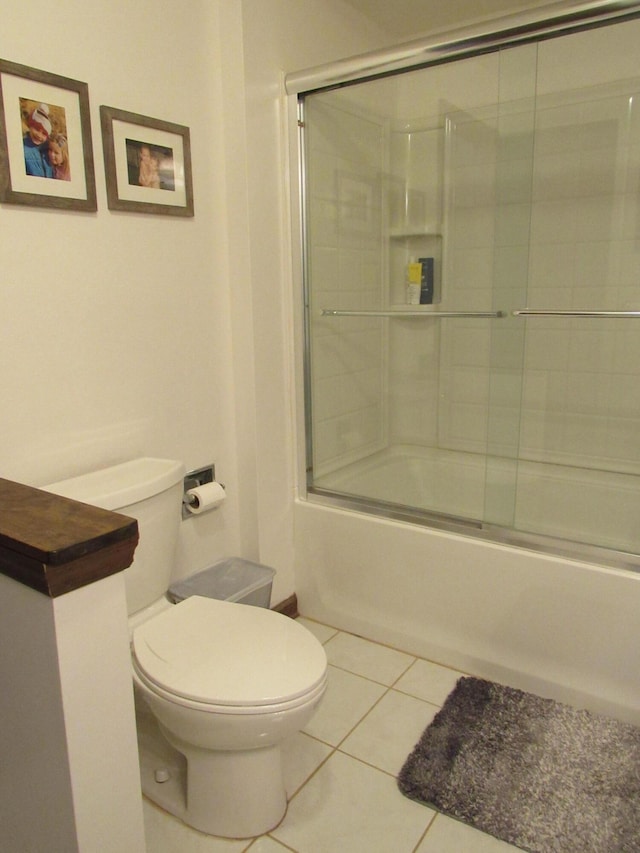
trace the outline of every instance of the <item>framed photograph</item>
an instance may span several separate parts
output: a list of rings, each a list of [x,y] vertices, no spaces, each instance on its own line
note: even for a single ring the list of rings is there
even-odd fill
[[[4,202],[74,210],[95,211],[97,207],[89,107],[88,87],[85,83],[0,59],[0,202]]]
[[[108,207],[113,210],[184,216],[194,216],[189,128],[183,126],[105,106],[100,107],[106,177]]]

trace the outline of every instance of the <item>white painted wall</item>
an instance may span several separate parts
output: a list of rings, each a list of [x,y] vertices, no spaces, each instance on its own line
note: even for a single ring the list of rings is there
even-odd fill
[[[268,562],[278,570],[274,602],[292,593],[290,393],[287,388],[287,248],[283,246],[284,208],[279,86],[283,70],[376,46],[357,14],[350,11],[346,28],[342,1],[298,3],[288,0],[210,2],[191,0],[178,16],[175,4],[146,0],[132,5],[124,0],[63,0],[55,15],[43,0],[25,5],[7,0],[0,37],[0,58],[88,82],[99,210],[95,215],[0,204],[0,315],[4,320],[0,344],[0,407],[0,475],[36,486],[143,454],[183,459],[188,469],[212,462],[228,493],[224,509],[183,523],[176,577],[184,576],[230,553]],[[194,219],[111,212],[107,209],[99,115],[101,103],[186,125],[191,133],[195,206]]]
[[[219,478],[229,486],[225,510],[184,524],[178,574],[184,574],[229,553],[240,552],[240,497],[237,473],[232,348],[224,159],[225,148],[217,5],[192,0],[190,14],[176,15],[176,8],[165,3],[64,0],[55,15],[43,0],[24,5],[11,0],[3,13],[0,57],[88,82],[99,210],[95,215],[0,204],[0,314],[4,319],[0,345],[1,386],[0,474],[36,486],[142,454],[182,459],[189,468],[215,461]],[[107,208],[99,114],[101,103],[190,126],[196,215],[193,219],[110,212]]]
[[[119,573],[53,599],[0,574],[0,676],[4,687],[0,695],[0,825],[2,829],[1,849],[38,853],[43,850],[78,851],[85,853],[115,853],[144,851],[144,838],[123,575]]]

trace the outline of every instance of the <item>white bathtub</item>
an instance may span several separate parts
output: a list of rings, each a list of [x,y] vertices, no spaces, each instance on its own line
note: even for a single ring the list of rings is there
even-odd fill
[[[296,502],[296,590],[302,614],[452,667],[640,724],[640,574],[547,555],[325,505],[319,497]],[[549,482],[551,492],[559,486],[552,476]],[[404,482],[412,479],[405,469]],[[469,486],[465,501],[474,490]]]

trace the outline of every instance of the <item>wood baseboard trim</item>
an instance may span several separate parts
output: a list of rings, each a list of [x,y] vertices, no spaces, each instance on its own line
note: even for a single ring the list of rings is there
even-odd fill
[[[299,616],[297,600],[298,599],[295,593],[278,604],[274,605],[272,609],[277,612],[283,613],[283,614],[292,618],[296,618]]]

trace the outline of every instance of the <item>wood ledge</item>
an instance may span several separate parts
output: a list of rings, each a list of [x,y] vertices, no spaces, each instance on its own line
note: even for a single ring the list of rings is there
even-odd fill
[[[277,612],[283,613],[283,614],[295,619],[299,616],[297,599],[297,595],[295,593],[283,601],[273,606],[272,609]]]
[[[131,564],[138,539],[138,525],[135,519],[55,495],[33,487],[0,478],[0,572],[50,597],[61,595],[123,570]]]

